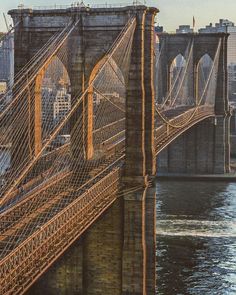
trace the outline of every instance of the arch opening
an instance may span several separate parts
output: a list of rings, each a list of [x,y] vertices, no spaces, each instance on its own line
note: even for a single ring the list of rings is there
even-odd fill
[[[37,76],[35,84],[35,155],[39,152],[43,143],[50,135],[55,126],[59,124],[70,110],[71,108],[71,85],[68,73],[64,65],[58,57],[54,56],[48,65]],[[51,150],[59,147],[70,141],[69,128],[69,124],[66,124],[51,144],[49,149]]]
[[[184,94],[184,86],[182,82],[185,68],[186,68],[186,60],[182,54],[178,54],[173,60],[170,66],[169,73],[169,95],[168,104],[171,105],[174,103],[178,102],[183,100]]]
[[[196,87],[196,104],[205,104],[209,95],[209,89],[211,86],[210,80],[212,75],[211,76],[212,73],[213,61],[209,54],[205,53],[200,59],[197,65]]]
[[[108,56],[106,56],[97,63],[93,69],[89,77],[89,85],[90,85],[87,96],[84,103],[85,111],[84,113],[89,115],[85,119],[85,135],[86,141],[85,143],[87,158],[96,157],[109,147],[115,144],[123,135],[124,138],[125,120],[125,109],[126,87],[125,78],[123,73],[114,59]]]
[[[161,40],[157,33],[155,33],[154,36],[154,78],[155,96],[155,100],[156,104],[161,103],[164,99],[162,96],[162,87],[161,87],[163,83],[162,84],[161,65],[161,57],[163,46],[164,41]]]

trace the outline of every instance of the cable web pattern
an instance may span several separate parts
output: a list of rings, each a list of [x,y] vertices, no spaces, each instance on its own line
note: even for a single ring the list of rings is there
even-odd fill
[[[136,23],[135,18],[130,18],[111,47],[92,72],[89,79],[85,81],[83,91],[73,96],[70,92],[70,80],[62,64],[68,63],[68,40],[79,21],[69,24],[63,31],[59,32],[50,39],[21,72],[16,75],[12,101],[8,102],[0,115],[0,120],[4,121],[10,111],[14,113],[14,119],[8,127],[7,132],[11,133],[11,129],[14,124],[22,124],[22,134],[18,134],[17,143],[10,142],[17,150],[12,153],[23,153],[22,161],[12,162],[13,168],[9,168],[3,176],[5,180],[0,201],[1,205],[1,233],[0,237],[1,277],[5,279],[2,285],[7,291],[12,285],[9,279],[25,258],[17,258],[19,253],[24,253],[24,248],[41,246],[45,240],[44,234],[56,233],[56,226],[63,226],[63,221],[59,222],[60,216],[66,222],[72,222],[73,215],[68,216],[69,210],[86,210],[90,204],[96,207],[98,200],[100,206],[104,203],[104,208],[114,199],[117,192],[120,176],[120,168],[125,150],[125,100],[133,38]],[[36,124],[27,124],[27,120],[32,120],[31,113],[38,107],[46,111],[52,101],[57,103],[59,99],[68,104],[66,109],[61,112],[55,106],[54,111],[57,115],[53,122],[46,113],[41,119],[40,145],[35,144],[34,134],[37,123],[37,118],[33,117]],[[89,216],[85,217],[82,213],[76,218],[81,218],[84,230],[89,222]],[[27,270],[23,268],[17,275],[20,283],[19,277]],[[30,145],[22,150],[21,143]],[[60,240],[60,243],[68,243],[69,240]],[[128,192],[141,189],[134,187]],[[15,265],[9,273],[9,266]],[[41,97],[40,105],[36,98]],[[46,250],[40,247],[40,251]],[[74,238],[72,233],[70,239]]]

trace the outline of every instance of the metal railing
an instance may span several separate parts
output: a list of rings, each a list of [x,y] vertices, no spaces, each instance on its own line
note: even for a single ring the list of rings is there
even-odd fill
[[[56,260],[87,228],[102,212],[114,202],[119,188],[120,174],[120,168],[116,168],[102,178],[94,185],[77,198],[48,222],[41,227],[26,240],[22,243],[9,255],[0,262],[0,278],[2,291],[6,294],[23,294],[36,279],[50,266],[52,262]]]
[[[214,107],[208,106],[206,106],[202,105],[204,106],[199,106],[195,112],[195,108],[192,108],[182,114],[179,115],[170,120],[170,123],[178,124],[182,124],[182,127],[178,128],[174,128],[172,127],[167,123],[163,124],[156,128],[155,133],[155,145],[156,155],[158,154],[167,146],[180,135],[194,125],[203,120],[210,117],[214,116]],[[191,117],[191,121],[188,121],[189,117]],[[185,122],[189,122],[186,125]]]

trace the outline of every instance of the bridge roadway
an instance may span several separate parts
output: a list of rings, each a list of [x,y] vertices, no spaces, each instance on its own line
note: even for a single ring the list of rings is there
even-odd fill
[[[106,157],[100,157],[99,161],[100,165],[88,171],[88,175],[80,178],[80,182],[78,183],[76,188],[71,188],[70,191],[65,190],[73,181],[73,174],[69,167],[69,166],[51,177],[45,181],[36,186],[37,180],[34,180],[31,190],[27,191],[23,197],[22,195],[20,202],[3,212],[1,219],[0,227],[2,235],[0,235],[0,258],[3,258],[7,253],[11,251],[20,243],[19,239],[16,239],[11,242],[13,234],[17,237],[21,236],[21,242],[24,236],[19,230],[22,228],[32,220],[37,217],[37,213],[39,212],[48,214],[48,210],[53,206],[55,206],[54,211],[60,211],[62,207],[57,204],[65,197],[67,205],[70,201],[67,195],[73,193],[79,189],[88,185],[90,177],[97,177],[101,172],[105,170],[116,162],[117,158],[124,154],[124,139],[117,141],[114,145],[106,149]],[[33,231],[41,226],[40,221],[36,224],[31,224],[29,228]],[[5,244],[13,244],[8,250],[3,251]],[[51,218],[53,216],[48,216],[46,220]],[[57,190],[57,196],[53,196]],[[28,231],[26,236],[32,233]],[[81,173],[78,169],[77,174]]]
[[[115,194],[118,190],[120,177],[121,160],[125,157],[116,155],[116,160],[113,159],[112,163],[98,173],[94,179],[86,182],[77,189],[73,188],[69,191],[63,191],[63,183],[61,186],[61,191],[56,195],[50,194],[50,188],[35,194],[24,200],[17,206],[11,208],[9,213],[5,212],[5,226],[1,241],[2,246],[10,242],[11,249],[3,254],[1,265],[1,279],[6,278],[1,281],[1,286],[5,286],[3,294],[19,294],[24,291],[25,283],[27,287],[33,282],[44,265],[47,267],[60,255],[63,248],[67,248],[78,236],[78,232],[82,233],[115,199]],[[9,224],[9,218],[16,215],[19,219]],[[40,202],[36,202],[37,206],[33,207],[31,205],[35,198],[40,198]],[[12,268],[13,272],[8,271],[9,266]],[[44,220],[44,224],[40,224],[40,220]],[[27,222],[27,229],[23,228]]]
[[[45,179],[48,178],[54,183],[57,178],[61,179],[59,175],[54,173],[55,170],[60,171],[60,167],[55,168],[55,162],[57,162],[57,166],[59,166],[61,161],[64,166],[67,162],[69,168],[70,157],[69,142],[59,147],[50,150],[43,155],[39,161],[33,174],[38,176],[31,177],[22,184],[20,188],[15,189],[11,194],[11,206],[19,200],[22,196],[21,190],[25,193],[30,192],[35,189],[37,190],[41,184],[47,185],[48,181],[47,180],[45,184]],[[95,149],[100,155],[102,150],[109,146],[111,151],[114,141],[115,143],[119,142],[121,137],[124,141],[125,132],[124,130],[125,124],[125,118],[121,118],[115,121],[105,124],[102,127],[98,128],[93,131],[94,137],[94,145]],[[9,171],[5,175],[1,175],[0,178],[1,182],[5,182],[11,180],[8,176]],[[51,167],[53,163],[53,170]],[[0,212],[4,209],[3,207]]]
[[[214,107],[208,106],[203,105],[196,108],[182,107],[178,108],[175,110],[166,111],[165,114],[168,122],[157,126],[155,130],[155,150],[157,155],[179,136],[194,125],[203,120],[215,116]]]
[[[121,172],[125,154],[124,147],[124,134],[120,132],[120,136],[116,141],[114,145],[110,147],[110,156],[104,159],[103,163],[95,169],[90,171],[90,175],[91,179],[85,179],[76,187],[65,190],[66,182],[72,177],[72,173],[69,169],[63,171],[58,175],[49,179],[48,182],[35,188],[23,199],[17,204],[2,213],[0,224],[1,228],[0,245],[0,284],[2,288],[2,294],[23,294],[33,283],[44,272],[115,200],[120,187]],[[169,122],[158,126],[155,131],[155,142],[157,154],[179,135],[198,122],[214,115],[214,110],[210,107],[202,106],[196,111],[193,109],[186,109],[180,114],[178,109],[170,114],[165,113],[168,118]],[[58,189],[58,194],[54,194],[55,187]],[[178,128],[173,127],[175,125],[182,125]]]

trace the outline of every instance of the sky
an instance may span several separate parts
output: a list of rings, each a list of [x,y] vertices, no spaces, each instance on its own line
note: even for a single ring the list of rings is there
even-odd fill
[[[214,24],[216,22],[221,18],[227,18],[236,23],[236,0],[156,0],[158,1],[150,0],[146,0],[146,5],[158,7],[160,11],[157,17],[157,23],[163,26],[165,30],[170,32],[175,30],[180,24],[187,24],[192,25],[193,17],[195,18],[196,28],[204,27],[211,22]],[[66,5],[65,4],[69,5],[73,2],[77,2],[73,0],[5,0],[0,0],[0,31],[5,31],[6,28],[3,17],[3,11],[5,14],[9,10],[15,8],[22,3],[27,7],[42,6],[48,6],[56,4]],[[85,4],[90,4],[119,3],[130,4],[133,0],[89,0],[88,2],[85,0]],[[9,24],[11,21],[9,17]]]

